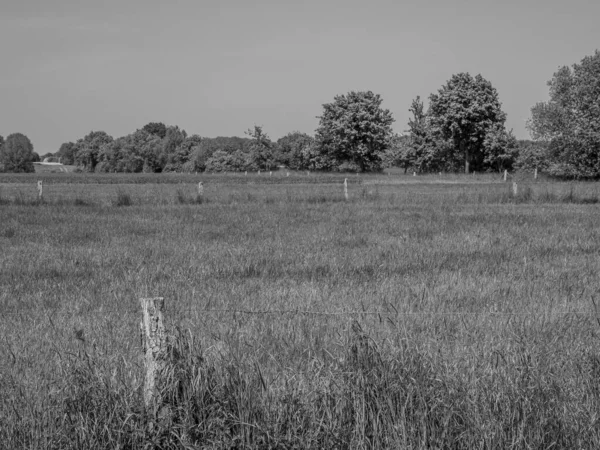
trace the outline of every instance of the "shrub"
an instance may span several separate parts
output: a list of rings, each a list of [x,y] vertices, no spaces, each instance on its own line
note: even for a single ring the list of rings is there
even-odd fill
[[[133,203],[131,196],[126,192],[122,190],[118,190],[116,199],[114,203],[115,206],[131,206]]]

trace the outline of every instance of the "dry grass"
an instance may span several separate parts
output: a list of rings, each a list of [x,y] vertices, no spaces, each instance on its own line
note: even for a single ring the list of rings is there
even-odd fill
[[[4,448],[589,448],[600,447],[600,356],[594,304],[600,285],[597,184],[529,184],[513,199],[509,185],[458,178],[451,183],[389,180],[386,175],[349,178],[350,202],[343,201],[342,175],[287,180],[283,177],[246,180],[243,175],[203,177],[206,203],[195,203],[196,178],[170,178],[171,183],[138,183],[136,178],[112,177],[110,183],[83,184],[75,173],[66,183],[44,180],[45,202],[35,202],[35,176],[4,179],[0,192],[0,295],[2,338],[0,352],[0,446]],[[167,395],[168,412],[152,432],[147,428],[142,408],[139,330],[139,297],[165,296],[166,314],[174,334]],[[120,192],[130,197],[130,207],[116,207]]]

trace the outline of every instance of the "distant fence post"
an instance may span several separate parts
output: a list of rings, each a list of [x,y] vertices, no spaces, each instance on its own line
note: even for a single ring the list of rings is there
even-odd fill
[[[538,174],[538,170],[539,169],[535,168],[534,173],[534,180],[537,180]]]
[[[142,336],[142,347],[144,355],[145,377],[143,394],[146,413],[151,416],[151,424],[156,417],[161,401],[161,382],[160,378],[167,361],[167,337],[163,322],[163,316],[162,311],[164,307],[164,298],[160,297],[154,298],[144,298],[140,299],[142,310],[142,319],[140,324]]]
[[[416,171],[413,172],[413,177],[416,177]]]
[[[506,182],[507,180],[507,169],[506,171],[505,169],[504,174],[503,180]]]
[[[202,198],[204,194],[204,189],[203,182],[199,182],[198,185],[198,197]]]
[[[345,200],[347,201],[349,200],[348,187],[347,178],[345,178],[344,183],[344,192]]]
[[[513,182],[512,189],[514,198],[515,197],[518,195],[518,186],[516,182]]]
[[[43,200],[43,182],[42,180],[38,180],[37,185],[38,194],[38,198],[40,201]]]
[[[290,173],[288,172],[290,171],[286,172],[286,176],[289,177]]]

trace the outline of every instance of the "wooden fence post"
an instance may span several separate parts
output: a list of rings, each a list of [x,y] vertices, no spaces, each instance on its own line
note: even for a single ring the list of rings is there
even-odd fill
[[[344,183],[344,192],[345,200],[348,201],[349,199],[348,189],[347,178],[345,178]]]
[[[151,421],[155,419],[161,402],[160,394],[161,390],[161,382],[160,377],[166,365],[168,352],[167,349],[167,337],[163,322],[163,316],[162,312],[164,305],[164,298],[160,297],[154,298],[144,298],[140,299],[142,310],[142,319],[140,324],[142,336],[142,346],[144,355],[145,373],[144,389],[143,394],[146,411],[151,417]]]
[[[534,173],[534,180],[537,180],[538,174],[538,170],[539,169],[535,168]]]
[[[518,194],[518,186],[516,182],[513,182],[512,191],[513,189],[513,195],[515,198]]]
[[[202,198],[204,194],[204,189],[203,182],[199,182],[198,187],[198,197]]]
[[[38,180],[37,185],[38,194],[38,198],[41,202],[43,199],[43,182],[42,180]]]
[[[507,169],[506,171],[505,169],[504,174],[503,180],[506,182],[507,180]]]

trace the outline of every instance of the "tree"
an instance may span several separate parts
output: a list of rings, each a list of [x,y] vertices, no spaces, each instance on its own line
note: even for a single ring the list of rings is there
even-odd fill
[[[518,155],[514,164],[514,167],[519,170],[533,171],[537,169],[540,171],[546,171],[549,165],[548,142],[543,141],[523,140],[517,141],[518,149]]]
[[[65,165],[71,165],[75,164],[75,156],[77,149],[76,143],[71,142],[67,142],[62,144],[55,156],[59,158],[61,163]]]
[[[254,129],[250,129],[245,132],[251,139],[252,141],[249,147],[249,168],[252,170],[268,170],[275,166],[275,162],[272,149],[273,144],[267,134],[263,130],[262,126],[255,125]]]
[[[314,138],[305,133],[295,131],[288,134],[277,141],[275,159],[280,163],[293,170],[303,170],[308,168],[308,161],[305,160],[304,155],[304,150],[313,144]]]
[[[450,80],[435,94],[431,94],[428,114],[433,128],[438,130],[442,139],[451,141],[464,159],[466,174],[472,165],[480,170],[484,167],[485,153],[484,141],[488,132],[504,126],[506,115],[502,110],[497,92],[490,82],[479,75],[473,77],[467,73],[460,73],[452,76]]]
[[[160,139],[164,139],[166,135],[167,131],[167,128],[165,124],[161,122],[151,122],[147,124],[142,128],[142,129],[152,135],[158,136]]]
[[[548,142],[548,155],[550,159],[548,170],[552,175],[572,177],[600,177],[600,53],[597,49],[593,55],[584,57],[580,64],[575,64],[571,67],[564,66],[554,73],[553,78],[548,82],[550,101],[538,103],[532,107],[528,126],[531,136],[536,140]]]
[[[230,170],[232,163],[232,155],[223,150],[218,150],[207,160],[206,165],[206,172],[226,172]]]
[[[511,170],[518,155],[518,146],[517,141],[512,131],[506,131],[503,126],[496,126],[489,130],[484,139],[484,163],[489,167],[500,172],[504,170]]]
[[[177,149],[185,140],[187,138],[187,134],[185,130],[181,129],[177,126],[169,126],[163,139],[162,140],[162,149],[160,154],[159,163],[161,171],[170,171],[177,170],[168,163],[173,160],[173,159]]]
[[[96,166],[99,161],[99,156],[100,150],[104,145],[112,142],[113,138],[104,131],[92,131],[83,138],[78,140],[76,144],[75,163],[90,172],[95,171]]]
[[[168,157],[166,171],[179,172],[183,170],[185,164],[190,161],[190,159],[195,151],[201,144],[202,138],[196,134],[185,138]]]
[[[352,92],[334,97],[334,101],[323,105],[323,111],[316,134],[317,147],[321,153],[340,167],[343,163],[353,163],[360,171],[379,170],[381,165],[381,154],[389,147],[393,132],[391,126],[394,120],[389,110],[381,108],[382,98],[370,91],[364,92]]]
[[[32,144],[28,137],[20,133],[14,133],[8,136],[0,148],[0,164],[5,172],[17,172],[21,173],[34,172],[35,170],[33,164],[35,157]]]
[[[411,143],[411,137],[408,135],[398,135],[396,134],[391,138],[389,148],[383,153],[382,157],[383,167],[400,167],[404,169],[404,173],[408,172],[408,168],[414,164],[414,152]]]

